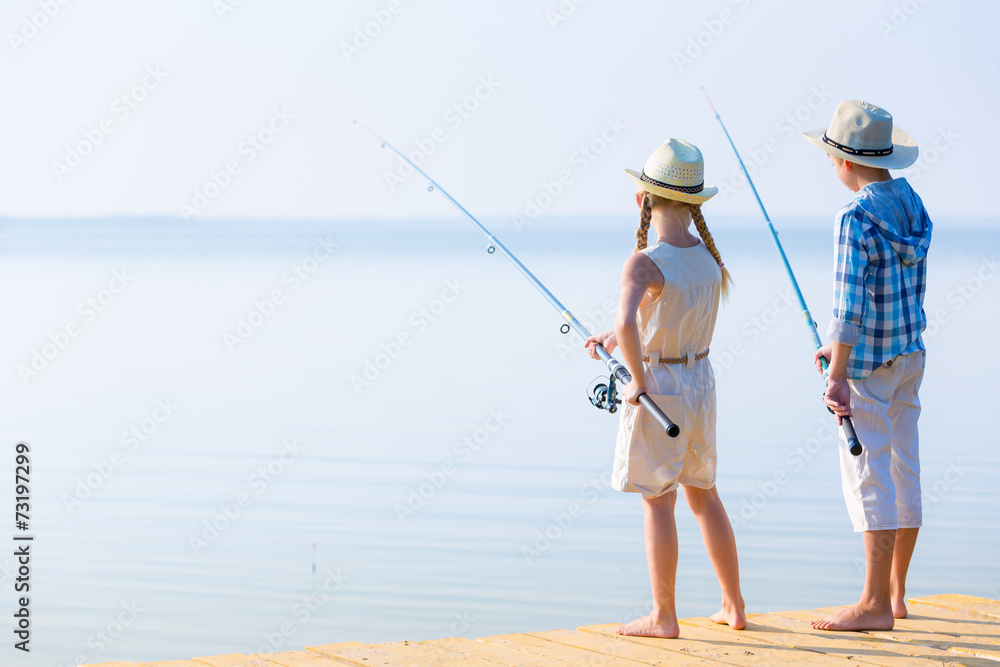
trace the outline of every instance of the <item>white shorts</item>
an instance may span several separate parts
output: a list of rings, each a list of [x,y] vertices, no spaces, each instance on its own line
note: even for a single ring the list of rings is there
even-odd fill
[[[710,490],[715,484],[717,459],[715,435],[716,400],[714,387],[706,391],[688,393],[683,396],[672,396],[649,394],[654,401],[681,429],[678,438],[671,438],[665,434],[664,429],[646,409],[623,402],[615,454],[612,484],[619,491],[638,492],[648,499],[660,496],[675,490],[679,484]]]
[[[923,376],[926,356],[924,350],[909,354],[898,356],[861,380],[850,380],[853,423],[864,452],[858,457],[851,455],[842,429],[840,429],[840,455],[843,490],[850,518],[856,532],[920,527],[922,522],[917,423],[920,411],[918,392]]]

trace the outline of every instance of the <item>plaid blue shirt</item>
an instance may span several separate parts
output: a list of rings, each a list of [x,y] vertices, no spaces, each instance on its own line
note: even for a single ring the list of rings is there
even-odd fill
[[[895,356],[924,349],[921,333],[927,325],[923,302],[926,286],[926,255],[931,240],[932,224],[919,197],[904,178],[866,185],[835,218],[835,277],[833,315],[827,334],[833,341],[853,346],[847,369],[848,379],[862,379]]]

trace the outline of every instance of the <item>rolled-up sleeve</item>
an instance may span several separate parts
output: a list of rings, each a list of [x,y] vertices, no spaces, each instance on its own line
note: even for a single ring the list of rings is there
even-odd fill
[[[837,217],[835,228],[836,247],[834,287],[833,316],[827,334],[832,341],[852,346],[858,345],[861,337],[863,321],[867,304],[867,295],[865,281],[868,262],[868,253],[865,246],[862,233],[862,224],[864,213],[857,207],[852,207],[841,212]]]

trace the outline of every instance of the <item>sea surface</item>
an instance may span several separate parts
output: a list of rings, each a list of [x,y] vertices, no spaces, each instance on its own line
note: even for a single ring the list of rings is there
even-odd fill
[[[34,667],[123,660],[139,662],[238,652],[290,650],[331,642],[472,637],[632,620],[650,609],[640,499],[609,488],[617,417],[590,406],[586,388],[604,369],[584,354],[578,336],[560,334],[561,317],[467,220],[451,218],[407,221],[224,221],[189,224],[155,219],[0,221],[0,325],[4,340],[0,370],[0,497],[14,510],[16,443],[30,446],[30,525],[0,529],[0,610],[5,619],[0,664]],[[718,385],[719,489],[735,528],[748,612],[812,608],[853,602],[863,582],[861,539],[851,529],[841,495],[833,419],[823,407],[810,338],[768,233],[759,219],[708,220],[736,286],[720,313],[711,352]],[[1000,598],[1000,441],[996,426],[996,332],[1000,327],[1000,233],[992,222],[938,219],[929,261],[927,356],[920,427],[925,520],[909,575],[909,595],[959,593]],[[484,221],[581,321],[596,331],[612,326],[621,264],[631,250],[634,219],[548,219],[517,230],[505,218]],[[828,220],[774,220],[822,334],[831,304],[832,234]],[[718,607],[720,592],[689,509],[679,501],[678,614],[709,615]],[[30,535],[30,655],[12,649],[17,570],[13,537]]]

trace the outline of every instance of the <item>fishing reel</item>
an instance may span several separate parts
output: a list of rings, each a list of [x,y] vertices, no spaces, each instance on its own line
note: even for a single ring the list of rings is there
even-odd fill
[[[621,399],[618,398],[615,375],[611,374],[606,382],[603,377],[596,378],[590,384],[588,388],[588,398],[593,405],[599,409],[606,410],[610,413],[614,414],[621,403]]]

